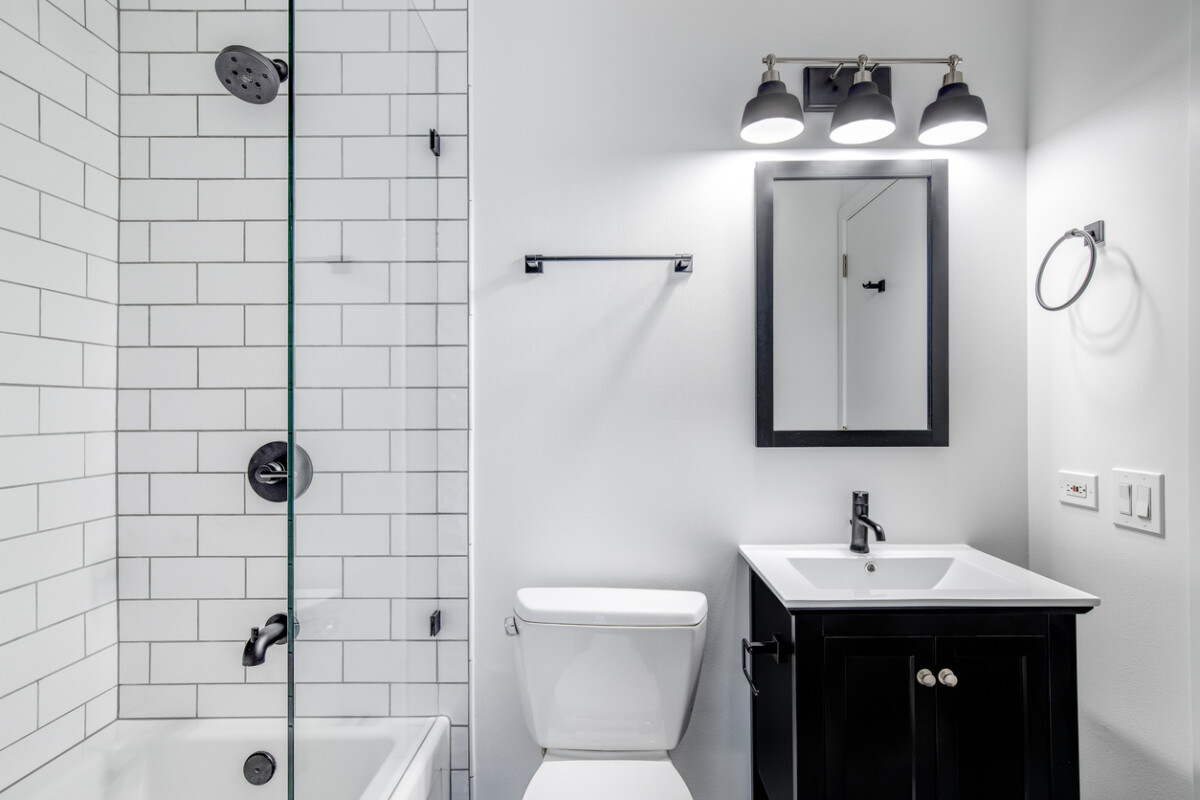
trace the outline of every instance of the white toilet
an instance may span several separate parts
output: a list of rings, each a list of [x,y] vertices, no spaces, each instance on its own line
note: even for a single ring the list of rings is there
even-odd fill
[[[521,588],[517,593],[510,633],[516,633],[518,675],[525,719],[535,741],[545,749],[545,756],[524,794],[524,800],[690,800],[692,796],[666,753],[680,742],[692,712],[706,631],[707,601],[702,593],[686,591],[602,588]]]

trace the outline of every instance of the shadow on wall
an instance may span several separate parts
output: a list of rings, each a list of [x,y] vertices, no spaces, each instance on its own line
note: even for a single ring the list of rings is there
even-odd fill
[[[1069,309],[1072,338],[1089,351],[1098,354],[1122,351],[1133,336],[1142,313],[1145,299],[1140,280],[1131,258],[1126,251],[1115,245],[1104,245],[1098,258],[1095,278],[1079,302]],[[1091,303],[1081,302],[1090,299]]]
[[[1081,797],[1093,800],[1178,800],[1193,797],[1191,774],[1173,769],[1173,764],[1162,758],[1161,754],[1144,746],[1142,742],[1122,737],[1120,732],[1081,706],[1080,713],[1080,739],[1092,741],[1091,752],[1102,753],[1106,756],[1101,763],[1080,763]],[[1136,771],[1127,770],[1129,764],[1145,765]],[[1144,727],[1154,728],[1154,721],[1144,721]],[[1147,776],[1153,776],[1155,783],[1147,784]]]

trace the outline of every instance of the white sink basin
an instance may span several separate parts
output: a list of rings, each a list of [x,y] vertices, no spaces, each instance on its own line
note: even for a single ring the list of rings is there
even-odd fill
[[[788,608],[985,607],[1091,607],[1100,604],[1096,597],[964,545],[918,545],[872,544],[870,554],[853,554],[847,545],[744,545],[739,548],[742,557]]]

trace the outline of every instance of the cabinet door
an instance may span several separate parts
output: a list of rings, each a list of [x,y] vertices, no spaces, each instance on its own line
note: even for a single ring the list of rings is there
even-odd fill
[[[825,638],[824,667],[825,703],[825,757],[826,797],[832,800],[933,800],[936,791],[935,710],[936,689],[918,684],[915,676],[921,668],[934,669],[932,637],[830,637]]]
[[[796,796],[794,756],[794,723],[796,708],[793,692],[793,660],[790,654],[780,662],[768,655],[754,656],[750,668],[759,693],[753,700],[753,739],[756,800],[791,800]],[[751,638],[758,641],[770,641],[778,634],[790,647],[792,640],[792,615],[775,598],[772,592],[755,576],[752,581],[751,604]]]
[[[956,636],[936,638],[936,673],[945,668],[951,669],[958,680],[955,686],[937,685],[939,797],[979,800],[1049,800],[1049,728],[1048,681],[1045,638],[1037,636]]]

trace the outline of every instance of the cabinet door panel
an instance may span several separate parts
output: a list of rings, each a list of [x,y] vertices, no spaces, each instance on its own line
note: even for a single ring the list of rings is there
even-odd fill
[[[795,699],[793,695],[793,664],[790,656],[781,664],[769,655],[753,656],[750,669],[760,694],[753,698],[753,744],[755,752],[756,786],[755,797],[765,794],[766,800],[791,800],[795,797],[794,736]],[[769,589],[756,576],[752,583],[751,606],[751,638],[760,641],[770,641],[777,634],[790,644],[792,640],[792,616],[775,598]]]
[[[935,690],[916,683],[916,672],[933,666],[933,640],[928,637],[829,637],[825,639],[826,796],[832,800],[924,800],[935,796],[934,700]]]
[[[939,637],[936,643],[937,669],[950,668],[959,680],[954,687],[939,685],[937,695],[938,740],[940,797],[979,800],[1044,800],[1049,797],[1048,686],[1045,638],[1025,636],[981,636],[977,637]]]

